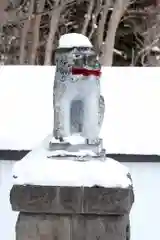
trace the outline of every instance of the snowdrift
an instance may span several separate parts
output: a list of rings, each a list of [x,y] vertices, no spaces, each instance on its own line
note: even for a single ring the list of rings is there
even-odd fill
[[[106,109],[104,121],[101,134],[104,140],[104,145],[108,153],[125,154],[155,154],[160,155],[160,104],[160,73],[159,68],[123,68],[116,67],[112,68],[103,68],[101,83],[101,88],[105,99]],[[26,66],[1,66],[0,71],[0,150],[29,150],[38,145],[47,135],[52,133],[53,118],[52,101],[52,95],[54,76],[54,67]]]

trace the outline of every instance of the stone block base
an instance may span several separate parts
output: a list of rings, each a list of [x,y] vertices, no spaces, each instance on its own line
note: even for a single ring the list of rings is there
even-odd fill
[[[134,196],[132,187],[126,188],[115,188],[91,187],[70,187],[46,186],[24,185],[13,185],[12,189],[10,193],[10,200],[13,210],[23,212],[34,213],[63,214],[79,214],[116,215],[122,215],[129,214],[131,208],[134,200]]]
[[[71,215],[64,215],[44,214],[20,213],[17,221],[16,228],[16,240],[129,240],[128,231],[129,233],[129,221],[127,215],[119,216],[113,216],[83,215],[79,215],[75,214]]]
[[[131,177],[129,173],[121,166],[113,161],[108,159],[104,162],[100,161],[88,161],[84,163],[67,160],[64,161],[57,158],[57,160],[51,160],[46,157],[48,153],[42,147],[41,149],[31,152],[25,159],[18,163],[14,173],[15,183],[10,192],[10,202],[13,210],[20,212],[16,226],[16,240],[129,240],[130,227],[129,224],[129,215],[134,199],[134,195]],[[44,168],[40,175],[36,175],[39,170],[40,163],[40,170]],[[35,173],[36,178],[33,177]],[[64,179],[62,175],[64,173]]]

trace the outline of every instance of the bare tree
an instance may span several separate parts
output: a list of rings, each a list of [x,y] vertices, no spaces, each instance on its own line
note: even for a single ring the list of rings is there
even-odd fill
[[[93,12],[91,20],[91,29],[89,33],[88,34],[89,39],[91,40],[92,37],[95,32],[97,32],[97,28],[98,28],[97,24],[98,20],[97,20],[102,8],[102,2],[101,0],[97,0],[96,3],[95,11]]]
[[[95,0],[90,0],[90,1],[87,13],[85,16],[85,19],[81,33],[84,35],[86,35],[88,26],[90,21],[92,18],[92,14],[95,2]]]
[[[6,15],[5,10],[7,7],[9,3],[9,0],[0,0],[0,25],[2,25],[4,21],[5,15]]]
[[[29,30],[31,21],[32,20],[32,16],[35,4],[35,0],[31,0],[28,12],[29,12],[29,16],[27,20],[25,20],[24,25],[21,32],[21,36],[20,49],[20,56],[19,63],[23,65],[25,63],[25,59],[26,49],[25,51],[26,42],[27,34]]]
[[[113,61],[113,55],[115,40],[116,33],[120,20],[124,13],[130,2],[130,0],[115,0],[115,2],[113,6],[113,10],[108,24],[107,36],[106,37],[103,49],[103,53],[101,59],[102,64],[105,66],[111,66]]]
[[[98,35],[97,33],[98,37],[97,39],[98,43],[98,49],[100,53],[102,47],[104,34],[105,30],[105,26],[107,17],[108,16],[109,8],[111,5],[112,1],[110,0],[105,0],[104,5],[102,11],[100,15],[100,19],[98,25]]]
[[[153,66],[160,66],[160,16],[159,12],[160,8],[159,3],[157,6],[153,6],[148,8],[148,18],[146,24],[147,25],[146,30],[143,34],[144,38],[144,47],[140,52],[142,65]]]
[[[58,43],[59,37],[63,34],[71,32],[80,32],[88,37],[92,42],[96,50],[101,53],[100,58],[102,64],[109,67],[113,64],[113,55],[115,56],[114,61],[117,63],[129,65],[132,61],[132,65],[139,64],[141,59],[141,64],[146,66],[146,58],[147,60],[147,65],[160,65],[160,44],[159,40],[160,36],[160,21],[158,4],[160,0],[143,0],[141,1],[135,0],[55,0],[0,0],[0,60],[2,64],[41,64],[50,65],[52,58],[54,49]],[[149,10],[148,19],[143,17],[139,11],[139,5],[142,12],[145,12],[148,5],[154,7],[153,11]],[[132,38],[131,35],[135,37],[136,44],[129,42],[130,48],[128,47],[127,38]],[[120,45],[118,40],[120,38],[124,43]],[[126,30],[126,24],[130,25],[129,30]],[[146,25],[142,31],[141,25]],[[135,4],[129,4],[135,1]],[[124,24],[118,24],[124,22]]]
[[[37,14],[34,19],[33,25],[32,38],[32,42],[30,55],[29,64],[35,64],[36,55],[37,53],[37,49],[39,45],[39,34],[40,28],[41,16],[43,16],[39,13],[42,13],[44,9],[45,1],[47,0],[42,0],[37,3]]]
[[[8,0],[1,0],[0,3],[0,11],[4,11],[7,7],[10,1]]]
[[[50,28],[48,37],[46,47],[45,54],[45,58],[44,65],[51,65],[51,60],[52,56],[53,46],[54,39],[58,26],[60,18],[61,12],[63,8],[64,5],[61,0],[56,0],[54,7],[52,11],[50,23]]]

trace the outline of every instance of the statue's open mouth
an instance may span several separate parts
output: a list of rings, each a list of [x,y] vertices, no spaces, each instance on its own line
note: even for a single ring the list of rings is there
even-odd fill
[[[72,74],[75,75],[82,75],[87,77],[88,76],[92,76],[90,75],[94,76],[99,77],[101,76],[101,71],[98,69],[90,70],[92,69],[80,68],[72,68]]]

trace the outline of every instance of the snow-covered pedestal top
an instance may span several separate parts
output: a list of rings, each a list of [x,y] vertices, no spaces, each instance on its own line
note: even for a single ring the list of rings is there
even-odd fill
[[[57,157],[57,160],[47,157],[50,153],[47,149],[47,143],[49,142],[50,136],[44,140],[41,146],[38,147],[32,151],[20,161],[16,163],[13,170],[14,184],[23,185],[29,184],[33,185],[54,186],[80,186],[89,187],[98,186],[105,187],[126,188],[131,185],[131,180],[126,176],[129,172],[128,168],[127,168],[118,162],[110,158],[106,158],[106,161],[92,160],[84,162],[71,160],[62,160]]]
[[[81,214],[110,214],[123,215],[129,213],[134,200],[134,195],[131,180],[128,174],[129,172],[127,168],[118,162],[110,158],[106,158],[106,161],[101,161],[96,159],[83,162],[69,159],[69,158],[62,160],[56,156],[55,159],[46,157],[51,153],[47,148],[48,144],[51,139],[51,135],[43,141],[42,145],[32,151],[20,161],[15,164],[13,171],[13,186],[10,195],[11,206],[14,211],[41,213],[64,214],[70,214],[74,213]]]

